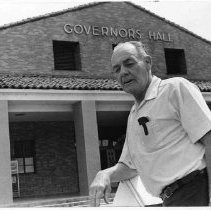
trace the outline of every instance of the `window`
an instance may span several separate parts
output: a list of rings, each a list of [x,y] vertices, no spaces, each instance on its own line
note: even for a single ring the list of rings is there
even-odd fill
[[[54,61],[55,70],[65,70],[76,71],[80,70],[80,53],[79,44],[78,42],[60,41],[53,41],[53,45]]]
[[[112,50],[114,50],[114,48],[119,44],[112,44]]]
[[[31,173],[35,172],[34,168],[34,146],[33,141],[17,141],[15,142],[14,143],[14,155],[13,155],[16,160],[18,160],[18,165],[19,173]]]
[[[185,57],[185,53],[183,49],[175,49],[165,48],[165,55],[167,71],[167,74],[187,74],[187,71]]]

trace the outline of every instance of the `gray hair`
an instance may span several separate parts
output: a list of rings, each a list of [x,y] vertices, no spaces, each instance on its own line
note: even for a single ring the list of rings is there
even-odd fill
[[[124,44],[128,43],[133,45],[136,49],[138,53],[141,57],[144,57],[148,55],[147,51],[148,51],[145,46],[141,41],[130,41],[126,42],[122,42],[117,45],[114,49],[119,46],[123,44]]]

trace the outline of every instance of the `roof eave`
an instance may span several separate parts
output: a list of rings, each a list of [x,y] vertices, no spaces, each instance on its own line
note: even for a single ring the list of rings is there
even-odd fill
[[[53,89],[47,90],[40,90],[26,89],[28,90],[20,89],[0,89],[0,96],[1,100],[14,101],[71,101],[83,101],[87,100],[102,101],[133,101],[133,97],[123,91],[116,91],[94,90],[51,90]]]
[[[160,19],[160,20],[164,21],[169,24],[175,27],[176,27],[181,30],[192,35],[193,36],[202,40],[211,45],[211,41],[208,40],[196,34],[191,31],[190,31],[187,29],[169,20],[165,19],[165,18],[158,15],[143,7],[132,3],[128,1],[125,1],[125,3],[126,3],[133,6],[134,7],[138,9],[142,10],[155,17]]]

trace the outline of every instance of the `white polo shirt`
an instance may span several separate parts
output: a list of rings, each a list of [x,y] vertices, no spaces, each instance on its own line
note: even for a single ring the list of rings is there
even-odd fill
[[[204,168],[206,164],[204,159],[205,149],[204,145],[198,140],[204,136],[211,128],[211,113],[200,91],[194,84],[183,78],[174,78],[162,80],[154,75],[152,81],[146,93],[145,98],[139,106],[135,103],[131,110],[128,120],[127,131],[125,142],[119,162],[123,162],[130,167],[137,170],[147,190],[154,196],[159,196],[163,188],[178,179],[195,170]],[[148,131],[148,135],[145,135],[144,129],[138,122],[139,117],[146,117],[150,120],[146,124]]]

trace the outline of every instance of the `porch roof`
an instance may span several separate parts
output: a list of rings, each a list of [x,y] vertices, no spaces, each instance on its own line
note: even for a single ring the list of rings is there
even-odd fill
[[[0,89],[6,88],[7,89],[45,89],[68,90],[122,90],[121,86],[118,83],[115,79],[110,78],[106,78],[84,77],[75,76],[61,75],[44,75],[32,74],[28,75],[24,74],[1,74],[0,77]]]
[[[0,89],[43,89],[66,90],[107,90],[118,91],[123,90],[119,84],[115,79],[111,78],[98,78],[93,76],[85,77],[72,76],[62,75],[50,75],[30,74],[0,74]],[[195,80],[189,80],[198,86],[201,92],[211,92],[211,81]]]

